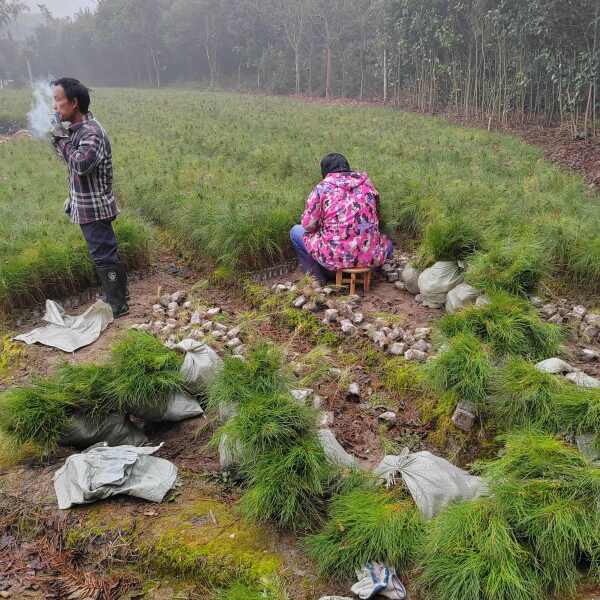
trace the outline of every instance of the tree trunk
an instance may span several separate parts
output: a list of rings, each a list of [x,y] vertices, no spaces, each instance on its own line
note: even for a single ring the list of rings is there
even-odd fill
[[[299,95],[301,90],[300,69],[300,49],[298,45],[294,49],[295,73],[295,83],[296,95]]]
[[[387,60],[387,49],[384,45],[383,54],[383,102],[386,103],[388,94],[388,83]]]
[[[326,68],[325,91],[325,97],[330,99],[331,95],[331,90],[332,68],[332,52],[329,43],[326,49]]]

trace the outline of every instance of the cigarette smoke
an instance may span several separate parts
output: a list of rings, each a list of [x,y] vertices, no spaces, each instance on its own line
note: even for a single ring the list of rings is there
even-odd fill
[[[46,81],[39,81],[34,85],[33,94],[32,110],[27,114],[29,129],[35,138],[44,138],[51,131],[53,127],[51,110],[53,97],[50,83]]]

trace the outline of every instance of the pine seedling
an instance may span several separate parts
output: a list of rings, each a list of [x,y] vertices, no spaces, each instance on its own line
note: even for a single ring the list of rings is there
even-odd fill
[[[37,379],[31,386],[15,388],[9,390],[0,395],[0,430],[19,446],[30,444],[36,447],[42,455],[47,454],[55,449],[62,433],[69,422],[71,416],[79,406],[79,398],[61,385],[54,379]]]
[[[330,507],[328,519],[322,532],[307,537],[306,544],[310,556],[315,560],[322,575],[339,579],[352,577],[356,568],[361,568],[370,561],[378,561],[394,567],[400,572],[409,566],[415,558],[417,549],[424,532],[424,525],[418,510],[411,498],[398,500],[380,488],[366,488],[362,487],[348,492],[334,498]]]
[[[245,360],[231,357],[226,357],[222,368],[209,390],[208,401],[210,407],[216,409],[223,404],[240,404],[258,395],[267,396],[271,394],[287,390],[288,379],[282,374],[283,358],[282,350],[271,344],[261,343],[250,349]]]
[[[316,413],[311,409],[298,403],[289,395],[281,392],[269,397],[258,396],[241,404],[237,415],[230,419],[226,425],[222,428],[218,437],[225,435],[227,440],[237,441],[242,449],[244,455],[250,460],[259,455],[274,449],[282,449],[294,444],[313,429],[316,421]]]
[[[445,336],[450,338],[460,333],[471,333],[490,346],[496,356],[519,356],[533,360],[541,360],[558,353],[565,334],[561,328],[552,324],[544,323],[527,302],[503,292],[490,293],[490,304],[479,307],[469,307],[455,314],[443,316],[438,325],[440,332]]]
[[[429,523],[421,560],[424,567],[420,580],[428,598],[435,600],[541,600],[543,596],[534,558],[531,552],[519,543],[496,500],[492,498],[482,498],[470,501],[464,501],[450,506]]]
[[[169,396],[184,389],[184,379],[180,371],[183,359],[179,354],[167,348],[156,338],[148,333],[130,330],[124,339],[114,346],[112,353],[113,378],[108,388],[110,395],[114,397],[116,412],[123,414],[138,414],[142,417],[147,411],[161,413],[166,409]]]
[[[246,517],[259,522],[273,521],[281,527],[297,531],[307,529],[321,522],[325,506],[324,496],[334,477],[335,471],[329,463],[317,438],[313,435],[307,435],[289,447],[275,449],[261,454],[245,467],[249,488],[241,500],[241,508]]]
[[[450,391],[455,393],[459,398],[480,406],[485,402],[488,392],[493,367],[485,347],[473,334],[461,333],[450,339],[448,343],[448,349],[431,362],[427,369],[433,385],[437,391],[442,392]]]

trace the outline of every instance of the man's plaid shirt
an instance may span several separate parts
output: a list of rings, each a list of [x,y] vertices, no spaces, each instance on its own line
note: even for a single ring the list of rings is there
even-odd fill
[[[119,212],[112,189],[113,172],[111,144],[105,131],[91,113],[86,113],[83,121],[70,127],[70,137],[57,140],[55,144],[58,153],[67,163],[69,174],[70,218],[73,223],[83,224],[115,217]]]

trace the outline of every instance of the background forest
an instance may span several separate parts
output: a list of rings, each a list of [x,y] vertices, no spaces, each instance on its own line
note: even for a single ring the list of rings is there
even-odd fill
[[[591,0],[98,0],[97,11],[82,10],[72,18],[57,18],[41,5],[42,15],[32,27],[28,8],[14,0],[0,0],[0,79],[24,83],[29,79],[69,73],[101,86],[154,86],[198,82],[205,85],[287,94],[292,93],[326,97],[336,96],[383,100],[427,111],[445,109],[472,117],[505,121],[532,118],[571,124],[574,133],[587,135],[597,127],[600,110],[600,1]]]

